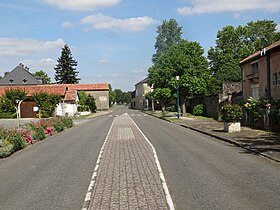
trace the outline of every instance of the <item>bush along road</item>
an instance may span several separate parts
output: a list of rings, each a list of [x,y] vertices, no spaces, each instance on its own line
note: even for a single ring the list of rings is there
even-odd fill
[[[36,142],[44,140],[47,136],[51,136],[55,133],[61,132],[65,129],[73,126],[73,122],[71,118],[66,117],[64,118],[56,118],[42,119],[37,122],[31,122],[24,124],[20,130],[14,129],[10,129],[0,128],[0,158],[5,158],[17,151],[22,149],[29,145],[30,145]]]

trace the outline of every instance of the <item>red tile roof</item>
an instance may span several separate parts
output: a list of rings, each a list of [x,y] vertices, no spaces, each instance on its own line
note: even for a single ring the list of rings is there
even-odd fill
[[[259,51],[249,56],[241,61],[240,60],[240,64],[241,64],[250,60],[254,58],[256,58],[260,56],[261,56],[261,51]],[[268,52],[273,49],[277,47],[280,47],[280,40],[272,44],[265,48],[264,47],[266,53],[267,52]]]
[[[6,90],[14,89],[18,89],[23,90],[27,92],[27,96],[32,96],[33,93],[38,92],[46,92],[50,94],[57,94],[61,96],[64,96],[66,91],[66,87],[60,86],[44,86],[46,87],[39,85],[25,85],[23,86],[0,86],[0,94],[1,96],[5,94]]]
[[[82,90],[88,91],[95,90],[109,90],[109,85],[106,83],[100,83],[98,84],[66,84],[69,89]]]
[[[67,90],[66,93],[64,100],[67,101],[75,101],[77,96],[77,90]]]

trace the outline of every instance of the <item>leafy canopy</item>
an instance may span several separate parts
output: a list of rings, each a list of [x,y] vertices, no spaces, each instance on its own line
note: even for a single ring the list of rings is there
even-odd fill
[[[51,78],[47,75],[47,73],[41,70],[38,71],[33,74],[35,77],[43,78],[46,82],[48,84],[52,83],[51,82]]]
[[[154,64],[157,63],[158,60],[161,55],[170,47],[174,44],[177,44],[182,38],[181,39],[182,33],[182,27],[180,27],[175,19],[170,19],[169,21],[165,20],[163,20],[162,24],[157,27],[157,34],[155,46],[154,46],[156,50],[156,53],[153,55],[152,60]]]
[[[280,32],[277,32],[276,29],[277,24],[273,21],[267,20],[260,20],[255,22],[251,21],[244,26],[232,27],[234,26],[227,26],[223,28],[217,33],[216,46],[211,48],[208,52],[208,58],[210,62],[210,67],[212,75],[211,86],[211,93],[215,94],[221,92],[222,82],[231,82],[241,81],[241,69],[238,63],[243,59],[267,46],[280,39]]]

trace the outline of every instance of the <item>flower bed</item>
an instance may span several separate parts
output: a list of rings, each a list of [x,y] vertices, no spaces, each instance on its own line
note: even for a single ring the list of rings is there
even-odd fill
[[[38,122],[30,122],[24,125],[21,130],[11,130],[5,129],[0,127],[0,158],[6,157],[19,150],[26,146],[34,143],[34,141],[39,141],[43,140],[48,136],[52,136],[55,132],[57,133],[62,131],[66,128],[69,128],[73,126],[73,122],[71,118],[50,118],[48,119],[43,119]]]

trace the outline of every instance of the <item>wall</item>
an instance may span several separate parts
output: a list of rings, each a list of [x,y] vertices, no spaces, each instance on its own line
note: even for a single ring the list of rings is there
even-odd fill
[[[273,73],[277,73],[279,78],[280,76],[280,51],[277,52],[271,55],[270,60],[271,77],[271,97],[275,99],[276,100],[280,100],[280,84],[274,85],[272,83],[272,77]],[[280,81],[280,79],[277,80]]]
[[[136,109],[142,110],[143,109],[148,109],[149,105],[150,106],[148,101],[149,100],[145,99],[145,94],[148,94],[146,93],[151,92],[151,87],[145,82],[141,82],[135,85],[135,97],[133,101],[135,106],[133,107]]]
[[[97,110],[108,110],[109,108],[109,91],[107,90],[105,91],[84,91],[88,94],[89,94],[94,97],[96,104]]]
[[[224,83],[223,86],[223,93],[218,95],[213,95],[209,96],[192,98],[193,99],[188,100],[186,105],[187,107],[187,112],[192,113],[195,106],[199,104],[203,104],[204,105],[205,113],[206,116],[211,118],[218,119],[219,115],[219,111],[221,107],[225,104],[230,102],[237,103],[241,101],[242,101],[242,95],[241,90],[242,92],[242,86],[240,82],[234,82],[230,83]]]

